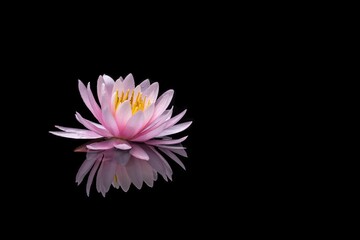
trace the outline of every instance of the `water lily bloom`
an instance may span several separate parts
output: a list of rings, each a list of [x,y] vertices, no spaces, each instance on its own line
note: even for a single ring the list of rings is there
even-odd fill
[[[168,162],[165,158],[166,156],[174,161],[184,169],[185,167],[178,156],[188,157],[184,147],[180,145],[153,146],[145,144],[132,143],[133,146],[143,150],[149,158],[146,160],[133,156],[129,150],[120,150],[115,148],[104,150],[90,150],[83,146],[77,148],[75,151],[80,152],[87,152],[86,159],[80,167],[76,176],[76,181],[79,185],[84,179],[88,175],[86,186],[86,192],[89,197],[91,185],[95,182],[96,190],[105,197],[111,186],[117,189],[121,188],[123,191],[127,192],[132,184],[138,189],[141,189],[144,183],[151,188],[158,177],[159,173],[165,181],[172,180],[172,176],[173,172]]]
[[[95,99],[90,87],[90,83],[86,86],[79,80],[78,86],[82,99],[87,107],[96,119],[98,123],[89,120],[82,117],[77,111],[74,117],[87,129],[81,129],[58,126],[54,126],[63,131],[49,131],[53,134],[62,137],[78,139],[92,139],[105,138],[106,141],[97,142],[87,145],[88,148],[94,150],[102,150],[116,148],[125,150],[132,148],[131,142],[145,142],[152,145],[163,145],[178,144],[187,138],[173,139],[167,137],[167,136],[181,132],[188,128],[192,121],[177,124],[185,114],[186,110],[177,115],[172,118],[173,108],[167,109],[173,97],[174,91],[169,89],[158,98],[159,86],[157,82],[151,84],[148,79],[136,86],[132,74],[130,74],[124,78],[121,77],[115,81],[107,75],[99,76],[97,83],[97,91],[98,103]],[[134,153],[143,154],[141,150],[136,149]]]

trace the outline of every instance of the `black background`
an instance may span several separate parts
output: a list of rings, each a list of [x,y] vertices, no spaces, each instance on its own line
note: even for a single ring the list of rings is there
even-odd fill
[[[132,15],[113,15],[94,12],[86,13],[86,17],[77,16],[78,11],[54,16],[50,12],[29,22],[25,20],[19,26],[13,54],[9,61],[21,67],[11,87],[19,92],[13,101],[22,110],[16,120],[24,119],[27,127],[17,128],[20,135],[27,135],[14,141],[21,146],[14,154],[18,157],[14,165],[18,172],[12,179],[17,187],[10,186],[10,191],[26,219],[32,219],[35,215],[43,222],[65,219],[61,224],[74,227],[83,222],[109,227],[104,229],[135,226],[140,228],[159,225],[157,231],[172,226],[176,233],[192,229],[219,231],[218,223],[232,222],[232,218],[240,218],[250,223],[268,217],[266,211],[273,211],[274,195],[276,191],[275,174],[269,172],[271,163],[264,161],[264,155],[268,154],[270,150],[259,146],[259,141],[268,141],[262,130],[267,127],[266,113],[261,113],[266,103],[259,104],[261,92],[265,90],[272,80],[263,81],[263,76],[269,74],[269,55],[263,41],[267,34],[259,29],[263,24],[253,28],[256,19],[235,19],[239,14],[230,13],[220,21],[213,13],[195,9],[176,14],[167,11],[162,18],[151,12],[144,16],[139,13]],[[84,105],[78,92],[77,81],[90,82],[94,93],[98,76],[105,73],[115,79],[132,72],[137,84],[146,78],[160,83],[160,94],[170,88],[176,90],[173,101],[175,113],[189,109],[182,122],[190,120],[194,122],[183,134],[190,135],[184,144],[187,148],[189,159],[182,159],[187,169],[183,171],[178,165],[171,164],[174,171],[172,183],[159,178],[152,188],[145,186],[139,191],[133,185],[127,193],[111,188],[104,199],[93,187],[89,197],[86,196],[84,183],[77,187],[74,176],[86,156],[82,153],[74,153],[73,149],[86,141],[61,138],[48,133],[55,125],[81,127],[74,117],[75,110],[91,120],[91,115]]]

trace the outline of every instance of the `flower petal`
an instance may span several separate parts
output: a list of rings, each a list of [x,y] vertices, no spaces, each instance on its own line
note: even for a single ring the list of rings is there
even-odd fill
[[[98,111],[100,109],[96,108],[97,103],[93,108],[91,101],[94,100],[89,98],[92,98],[89,95],[89,94],[88,90],[82,82],[81,80],[78,80],[78,86],[81,97],[87,107],[90,111],[98,120],[99,122],[98,115]],[[92,96],[92,93],[91,94]],[[92,97],[93,98],[93,95]]]
[[[145,119],[143,111],[139,111],[129,119],[127,123],[125,128],[123,129],[122,134],[121,136],[125,138],[126,139],[130,139],[135,135],[143,128],[144,124],[144,119]]]
[[[105,137],[108,137],[112,135],[102,126],[84,118],[78,113],[76,112],[75,116],[77,120],[87,128],[92,131],[96,133]]]
[[[152,119],[155,119],[161,115],[166,109],[169,105],[173,97],[174,92],[173,90],[169,90],[162,94],[156,102],[155,109],[155,111],[153,115]]]
[[[149,131],[156,128],[162,124],[166,121],[170,119],[171,116],[173,111],[173,107],[170,109],[165,111],[163,114],[152,121],[150,121],[151,123],[146,127],[145,131]],[[164,125],[165,127],[167,126],[165,125]]]
[[[115,113],[115,116],[119,131],[119,136],[121,136],[124,128],[126,127],[126,124],[131,117],[132,115],[131,107],[130,102],[128,99],[118,106],[118,107]]]
[[[123,82],[124,86],[124,90],[127,91],[129,89],[130,91],[135,88],[135,84],[134,79],[132,74],[130,74],[132,73],[128,74],[125,78]]]
[[[113,136],[117,136],[119,132],[118,127],[113,115],[112,114],[111,110],[109,106],[104,106],[102,109],[102,114],[105,127]]]
[[[144,129],[146,128],[149,123],[150,125],[150,119],[152,118],[155,108],[155,104],[152,104],[144,110],[144,126],[143,130]]]
[[[150,86],[150,82],[149,79],[146,79],[137,86],[140,86],[142,92],[143,92]]]
[[[177,144],[182,142],[187,139],[188,136],[184,136],[186,137],[183,137],[179,139],[163,140],[150,140],[146,142],[146,144],[153,145],[168,145]]]
[[[165,124],[163,124],[156,128],[146,132],[142,132],[138,134],[133,138],[132,137],[131,141],[138,142],[144,142],[148,140],[153,138],[163,132],[165,128]]]
[[[144,96],[147,96],[147,99],[150,100],[151,103],[155,103],[158,95],[159,90],[159,86],[158,82],[155,82],[152,84],[143,92]]]
[[[112,139],[108,140],[102,141],[101,142],[97,142],[86,145],[87,148],[93,150],[103,150],[112,149],[114,146],[114,140]]]
[[[103,81],[105,85],[105,87],[106,93],[110,95],[112,91],[114,83],[115,83],[113,79],[109,76],[104,74],[103,77]]]
[[[132,148],[132,147],[127,141],[119,139],[116,139],[114,147],[121,150],[128,150]]]
[[[183,131],[189,127],[192,123],[192,121],[188,121],[190,122],[186,122],[179,124],[173,126],[164,130],[158,135],[155,137],[161,137],[174,134]]]
[[[185,110],[181,112],[181,113],[166,121],[166,128],[172,127],[174,125],[182,119],[182,118],[185,114],[187,110],[185,108]]]
[[[76,133],[78,132],[70,132],[54,131],[50,131],[48,132],[54,135],[67,138],[78,139],[96,139],[104,137],[100,135],[91,131],[86,132],[82,132],[87,130],[81,130],[83,131]]]
[[[76,133],[83,134],[87,134],[94,135],[98,136],[99,135],[95,133],[86,129],[81,129],[75,128],[65,127],[57,125],[55,125],[55,127],[65,132]]]
[[[130,150],[130,154],[136,158],[143,160],[149,160],[149,156],[143,148],[142,148],[137,144],[132,144],[132,149]]]
[[[120,78],[117,80],[116,81],[113,87],[112,94],[114,94],[117,90],[119,94],[124,90],[124,88],[123,80],[124,79]]]
[[[92,112],[96,119],[97,119],[101,124],[102,120],[101,110],[94,97],[90,87],[90,83],[89,82],[87,86],[88,98],[89,102],[93,110]]]

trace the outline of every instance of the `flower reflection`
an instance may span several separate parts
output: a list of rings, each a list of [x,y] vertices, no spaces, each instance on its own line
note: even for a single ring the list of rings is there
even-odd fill
[[[185,170],[185,167],[177,155],[188,157],[185,148],[180,145],[159,145],[155,146],[147,144],[138,144],[132,143],[132,150],[122,150],[114,148],[103,150],[91,150],[86,147],[86,144],[77,148],[75,151],[80,152],[86,152],[86,159],[81,166],[76,176],[76,181],[78,185],[83,181],[85,176],[89,174],[87,179],[86,190],[87,195],[89,196],[91,186],[95,179],[96,188],[98,192],[101,192],[104,197],[109,190],[111,185],[117,189],[121,188],[125,192],[129,190],[131,183],[137,188],[141,189],[144,183],[151,188],[157,179],[159,174],[167,181],[172,179],[172,170],[169,164],[163,156],[167,156],[178,164]]]

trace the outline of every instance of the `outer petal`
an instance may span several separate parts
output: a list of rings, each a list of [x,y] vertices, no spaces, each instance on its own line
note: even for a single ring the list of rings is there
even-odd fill
[[[155,107],[155,111],[153,115],[152,119],[155,119],[161,115],[166,109],[169,105],[173,97],[174,91],[172,90],[168,90],[161,96],[159,98],[156,103]]]
[[[102,119],[101,110],[94,97],[90,87],[90,83],[88,83],[87,87],[88,97],[90,104],[93,110],[93,112],[92,112],[96,119],[101,123],[102,123]]]
[[[142,133],[144,132],[142,132],[133,138],[132,137],[131,141],[138,142],[144,142],[155,137],[164,131],[165,127],[165,124],[163,124],[158,127],[149,131]]]
[[[166,128],[172,127],[174,125],[182,119],[182,118],[185,114],[187,110],[185,108],[185,110],[181,112],[181,113],[170,119],[166,122]]]
[[[146,97],[147,95],[147,99],[150,100],[151,103],[155,103],[156,100],[158,95],[159,89],[159,84],[156,82],[155,82],[152,84],[143,92]]]
[[[113,139],[109,139],[111,140],[100,141],[102,142],[97,142],[86,145],[87,148],[93,150],[103,150],[112,149],[114,147],[114,143],[115,144]]]
[[[127,141],[119,139],[116,139],[114,147],[121,150],[128,150],[132,148],[132,147]]]
[[[99,118],[99,109],[98,105],[93,103],[92,101],[95,101],[91,92],[91,89],[90,91],[91,97],[88,90],[83,83],[79,80],[78,81],[78,86],[81,97],[87,107],[90,111],[95,117],[100,122],[101,122],[101,118]],[[89,89],[89,84],[88,87]]]
[[[156,136],[157,137],[161,137],[174,134],[183,131],[189,127],[192,123],[192,121],[188,121],[190,122],[186,122],[179,124],[178,124],[166,129]]]
[[[79,113],[76,113],[75,116],[77,120],[87,128],[92,131],[96,133],[105,137],[108,137],[112,135],[102,126],[98,124],[92,122],[88,120],[83,118]]]
[[[104,137],[96,133],[89,131],[85,133],[83,132],[79,133],[71,132],[53,131],[50,131],[48,132],[57,136],[69,138],[76,139],[96,139]],[[84,131],[83,129],[82,131]]]
[[[147,128],[143,130],[148,131],[155,129],[162,124],[171,117],[173,110],[173,108],[169,109],[171,110],[166,110],[162,115],[152,121]],[[166,127],[165,124],[164,126]]]

